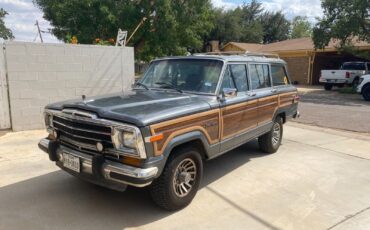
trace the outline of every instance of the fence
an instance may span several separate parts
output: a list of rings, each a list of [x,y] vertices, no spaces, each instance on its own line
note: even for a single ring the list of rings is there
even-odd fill
[[[15,42],[5,43],[5,54],[7,77],[7,81],[9,84],[9,96],[11,124],[14,131],[26,130],[43,128],[43,108],[46,104],[58,101],[77,98],[81,98],[81,95],[92,96],[100,94],[116,92],[121,92],[129,89],[134,80],[134,52],[132,47],[117,47],[85,45],[53,44],[42,44]]]

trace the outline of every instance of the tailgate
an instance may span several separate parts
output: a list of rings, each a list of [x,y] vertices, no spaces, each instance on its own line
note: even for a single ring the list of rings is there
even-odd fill
[[[345,70],[322,70],[321,73],[321,77],[324,79],[345,79],[346,77],[346,72],[349,72]]]

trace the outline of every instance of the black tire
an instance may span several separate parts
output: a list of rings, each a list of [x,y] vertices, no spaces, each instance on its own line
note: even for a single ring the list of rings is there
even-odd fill
[[[332,89],[333,87],[333,85],[328,83],[327,82],[324,86],[324,89],[328,91]]]
[[[364,100],[369,101],[370,101],[370,84],[368,84],[364,86],[362,90],[362,95],[364,99]]]
[[[282,139],[283,135],[283,120],[280,116],[275,119],[275,120],[271,129],[269,132],[259,137],[258,140],[259,146],[262,151],[269,154],[277,152],[281,144]]]
[[[355,90],[359,84],[359,78],[357,77],[353,80],[352,85],[352,86]]]
[[[196,194],[199,187],[203,172],[203,165],[201,156],[198,150],[194,148],[181,148],[171,154],[162,173],[160,177],[155,180],[150,187],[150,193],[153,200],[157,205],[166,210],[173,211],[181,209],[187,206],[192,201]],[[192,181],[187,181],[188,185],[192,185],[187,193],[183,194],[183,197],[178,194],[185,191],[181,189],[178,190],[181,179],[186,180],[188,179],[187,174],[184,177],[184,172],[180,173],[177,169],[182,168],[179,166],[186,162],[191,163],[191,160],[195,167],[195,175]],[[184,182],[183,184],[185,188],[189,188]]]

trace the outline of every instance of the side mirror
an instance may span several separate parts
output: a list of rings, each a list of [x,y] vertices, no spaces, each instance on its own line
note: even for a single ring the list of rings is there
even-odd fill
[[[237,94],[237,89],[235,88],[223,88],[222,93],[222,98],[231,98],[236,96]]]

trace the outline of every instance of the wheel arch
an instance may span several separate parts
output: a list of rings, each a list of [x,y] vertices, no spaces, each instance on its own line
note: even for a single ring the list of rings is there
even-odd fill
[[[163,155],[164,161],[163,159],[162,167],[160,167],[158,175],[159,174],[160,175],[168,160],[169,156],[176,153],[176,150],[183,148],[190,147],[194,147],[198,150],[200,154],[202,159],[208,159],[211,153],[210,146],[207,139],[201,131],[194,131],[182,134],[181,134],[172,138],[170,142],[167,145],[164,151],[163,150]]]
[[[362,94],[363,93],[365,88],[368,87],[370,87],[370,82],[366,83],[366,84],[362,86],[361,93]]]

